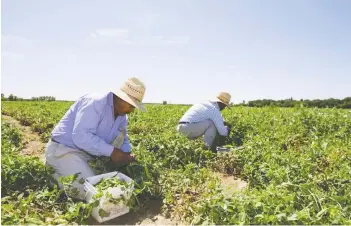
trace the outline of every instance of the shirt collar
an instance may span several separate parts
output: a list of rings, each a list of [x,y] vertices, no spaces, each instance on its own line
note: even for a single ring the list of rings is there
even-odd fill
[[[220,111],[220,109],[217,102],[212,101],[208,101],[214,106],[215,106],[216,109]]]
[[[113,107],[113,93],[111,92],[109,93],[108,93],[107,97],[107,101],[110,106]]]

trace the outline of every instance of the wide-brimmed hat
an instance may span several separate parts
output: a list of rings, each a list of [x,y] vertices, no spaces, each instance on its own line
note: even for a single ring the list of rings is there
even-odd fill
[[[146,87],[145,87],[144,83],[139,80],[138,78],[132,77],[123,83],[119,90],[115,91],[114,92],[115,95],[142,111],[147,111],[142,103],[142,102],[145,92]]]
[[[220,92],[216,97],[216,99],[214,101],[223,103],[224,104],[229,107],[231,96],[229,93],[225,92]]]

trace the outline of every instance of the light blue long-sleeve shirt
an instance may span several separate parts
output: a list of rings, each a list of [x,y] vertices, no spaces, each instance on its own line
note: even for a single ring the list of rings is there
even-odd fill
[[[128,118],[126,115],[117,117],[115,121],[114,116],[113,93],[109,93],[104,95],[89,94],[82,97],[75,102],[69,109],[60,121],[55,127],[51,135],[54,140],[69,147],[83,150],[95,156],[110,156],[114,148],[114,147],[111,143],[120,133],[120,128],[126,132],[123,144],[121,148],[123,152],[131,152],[131,146],[127,132]]]

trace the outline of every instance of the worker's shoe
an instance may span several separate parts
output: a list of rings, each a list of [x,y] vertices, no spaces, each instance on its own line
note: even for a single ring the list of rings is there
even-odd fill
[[[217,146],[216,148],[216,152],[228,152],[232,149],[224,147],[220,146]]]

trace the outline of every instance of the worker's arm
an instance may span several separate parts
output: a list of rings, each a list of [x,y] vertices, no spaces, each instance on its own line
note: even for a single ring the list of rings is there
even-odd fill
[[[110,157],[114,149],[112,145],[107,143],[101,138],[96,135],[96,130],[99,123],[101,119],[105,106],[102,100],[92,100],[82,104],[78,110],[75,118],[74,125],[72,133],[72,139],[75,145],[93,155],[98,156],[105,156]]]
[[[214,123],[217,129],[218,133],[222,136],[227,136],[228,132],[228,128],[224,125],[224,123],[221,113],[220,115],[220,111],[216,110],[214,110],[211,119]]]
[[[131,152],[131,148],[132,148],[130,143],[128,134],[127,130],[128,124],[128,118],[127,116],[125,121],[123,121],[122,126],[125,132],[125,135],[123,143],[121,147],[121,149],[125,152]]]

